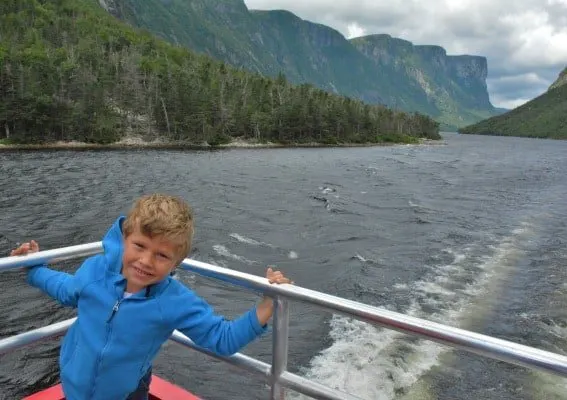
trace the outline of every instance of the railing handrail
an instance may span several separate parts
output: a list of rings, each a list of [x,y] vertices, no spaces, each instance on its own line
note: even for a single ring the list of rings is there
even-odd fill
[[[544,371],[567,377],[567,357],[562,355],[504,340],[414,317],[315,291],[295,285],[273,285],[265,278],[213,265],[187,258],[182,263],[182,268],[206,277],[217,279],[229,284],[264,293],[277,299],[286,299],[310,303],[345,315],[351,316],[369,323],[413,335],[494,359],[525,367]],[[103,249],[101,241],[85,244],[44,251],[25,256],[7,257],[0,260],[0,272],[21,267],[37,265],[41,263],[54,262],[100,253]],[[287,386],[285,377],[289,377],[289,373],[280,371],[278,383]]]
[[[238,352],[231,356],[220,356],[206,349],[199,347],[189,338],[176,330],[169,339],[181,345],[192,349],[258,375],[268,382],[272,378],[271,369],[271,365]],[[57,337],[63,335],[76,319],[76,317],[69,319],[6,338],[0,340],[0,356],[44,340]],[[285,371],[280,377],[278,381],[285,386],[317,399],[332,400],[363,400],[358,397],[347,394],[328,387],[313,381],[308,380],[298,375]]]

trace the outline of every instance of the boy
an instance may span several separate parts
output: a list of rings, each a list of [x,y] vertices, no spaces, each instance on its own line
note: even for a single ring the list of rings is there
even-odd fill
[[[139,198],[126,217],[119,217],[103,238],[103,253],[86,259],[74,275],[49,269],[46,265],[31,267],[28,272],[28,282],[46,293],[64,305],[76,307],[78,317],[64,337],[59,360],[62,386],[67,400],[130,400],[147,399],[151,373],[151,365],[161,346],[176,328],[199,345],[221,355],[234,354],[264,332],[273,313],[273,304],[271,298],[265,298],[256,306],[234,321],[227,321],[213,313],[212,308],[192,291],[169,275],[189,254],[193,235],[193,216],[190,207],[179,198],[158,194]],[[40,250],[38,244],[31,241],[12,251],[11,255],[23,255]],[[282,273],[268,268],[267,277],[271,283],[291,283]]]

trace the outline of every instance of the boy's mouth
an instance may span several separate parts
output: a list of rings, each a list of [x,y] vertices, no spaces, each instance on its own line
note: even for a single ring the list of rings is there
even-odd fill
[[[146,271],[135,266],[132,266],[132,269],[138,274],[145,277],[151,277],[154,275]]]

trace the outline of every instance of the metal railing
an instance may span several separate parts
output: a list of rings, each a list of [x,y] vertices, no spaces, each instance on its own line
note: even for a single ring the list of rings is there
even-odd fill
[[[289,315],[289,300],[305,302],[379,326],[416,336],[497,360],[531,369],[535,369],[567,377],[567,357],[554,353],[417,318],[375,307],[293,285],[272,285],[264,278],[186,258],[180,267],[206,277],[213,278],[233,285],[266,294],[274,299],[275,309],[273,320],[273,344],[272,365],[268,364],[240,353],[227,357],[217,355],[196,345],[182,333],[175,331],[171,337],[173,341],[262,376],[271,387],[270,400],[283,399],[285,388],[290,389],[317,399],[345,400],[358,398],[312,381],[287,371]],[[103,251],[102,241],[86,244],[44,251],[25,256],[0,258],[0,272],[12,269],[46,263],[56,263],[64,260],[97,254]],[[0,340],[0,355],[4,354],[45,339],[62,335],[76,319],[67,320]]]

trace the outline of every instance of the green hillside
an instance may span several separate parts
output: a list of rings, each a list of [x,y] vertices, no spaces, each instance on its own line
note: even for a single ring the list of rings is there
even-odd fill
[[[502,115],[485,120],[473,125],[460,129],[459,132],[465,134],[497,135],[504,136],[516,136],[540,138],[563,139],[567,139],[567,85],[559,85],[525,104]]]

